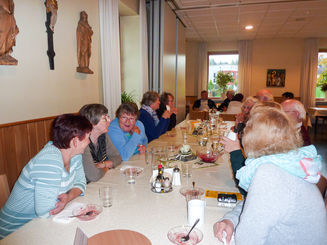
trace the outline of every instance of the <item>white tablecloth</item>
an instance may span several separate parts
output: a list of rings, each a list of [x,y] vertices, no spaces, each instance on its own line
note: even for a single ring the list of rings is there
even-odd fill
[[[192,181],[196,181],[196,186],[211,190],[221,190],[238,192],[233,180],[229,160],[229,155],[227,154],[217,160],[219,166],[202,169],[193,169],[193,176],[189,178],[181,177],[182,186],[174,188],[172,192],[164,194],[159,194],[151,192],[149,182],[152,172],[151,165],[147,165],[144,156],[135,156],[132,160],[121,164],[126,164],[140,166],[145,168],[144,172],[136,178],[136,184],[128,184],[126,178],[120,173],[119,168],[110,171],[99,181],[88,185],[84,196],[76,198],[73,202],[88,203],[100,203],[98,192],[99,186],[106,184],[112,185],[114,189],[113,198],[113,205],[109,208],[104,208],[102,213],[94,220],[85,222],[75,219],[68,224],[62,224],[54,222],[52,218],[46,219],[35,219],[25,225],[15,232],[0,241],[0,244],[4,244],[13,245],[17,244],[50,245],[56,245],[73,244],[76,228],[79,227],[90,237],[96,234],[107,230],[118,229],[130,229],[141,233],[150,239],[153,245],[164,245],[171,244],[166,236],[170,228],[181,225],[187,224],[187,217],[186,202],[183,196],[179,193],[179,189],[184,186],[192,186]],[[198,228],[203,232],[203,240],[200,244],[206,245],[221,244],[213,235],[213,224],[227,212],[229,208],[216,207],[216,200],[209,199],[205,211],[205,220],[204,225]],[[164,135],[149,144],[149,148],[158,145],[165,145],[173,143],[179,144],[183,142],[182,132],[178,129],[169,135]],[[195,146],[196,141],[194,136],[189,135],[188,140],[190,144]],[[175,138],[171,136],[177,134]]]

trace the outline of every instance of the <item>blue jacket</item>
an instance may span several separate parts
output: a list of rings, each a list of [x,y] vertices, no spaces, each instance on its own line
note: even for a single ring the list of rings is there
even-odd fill
[[[146,146],[148,142],[145,132],[144,126],[141,122],[137,120],[136,122],[136,126],[140,129],[141,133],[140,134],[134,133],[130,136],[129,137],[129,133],[123,131],[120,127],[118,122],[118,118],[115,118],[110,124],[108,132],[108,134],[111,139],[111,140],[121,156],[123,161],[128,161],[133,154],[137,153],[137,147],[141,144]]]
[[[143,123],[145,128],[145,132],[147,136],[148,140],[148,142],[150,142],[166,132],[169,125],[170,119],[166,119],[161,117],[159,121],[159,123],[156,127],[155,124],[154,120],[152,117],[148,112],[143,109],[140,109],[140,113],[139,120]]]

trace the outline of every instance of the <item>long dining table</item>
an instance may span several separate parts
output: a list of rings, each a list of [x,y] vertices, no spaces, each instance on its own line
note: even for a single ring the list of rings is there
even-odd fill
[[[147,237],[153,245],[162,245],[172,244],[167,237],[168,231],[174,227],[187,224],[187,209],[185,197],[180,194],[179,189],[186,186],[192,186],[193,181],[200,187],[206,190],[217,190],[229,192],[238,192],[232,176],[228,153],[225,153],[216,161],[217,165],[205,168],[194,168],[191,177],[184,177],[181,173],[181,186],[173,186],[173,190],[168,193],[155,193],[151,191],[150,180],[152,173],[152,168],[144,155],[136,155],[116,168],[108,171],[105,176],[98,181],[88,184],[84,195],[77,198],[72,201],[87,204],[100,203],[99,194],[99,186],[108,185],[113,188],[113,202],[111,207],[105,208],[94,220],[86,221],[81,221],[74,217],[68,224],[56,223],[53,218],[36,218],[26,224],[0,241],[2,245],[31,244],[36,245],[40,244],[54,245],[73,244],[77,226],[89,237],[108,230],[132,230],[140,233]],[[199,243],[205,245],[221,244],[213,233],[213,224],[231,209],[224,207],[218,207],[216,199],[212,198],[206,198],[205,216],[204,225],[197,227],[203,232],[203,240]],[[158,146],[175,145],[181,145],[186,140],[183,136],[186,122],[184,121],[176,126],[174,130],[163,135],[149,144],[148,149]],[[124,165],[140,166],[145,169],[136,179],[135,184],[128,184],[126,177],[121,172],[119,168]],[[197,147],[196,135],[187,134],[187,142],[193,150]]]

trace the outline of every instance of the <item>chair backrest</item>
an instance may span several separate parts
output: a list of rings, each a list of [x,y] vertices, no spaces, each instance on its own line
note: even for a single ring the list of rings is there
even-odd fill
[[[4,205],[8,198],[10,193],[9,188],[9,187],[6,175],[5,174],[1,174],[3,175],[0,175],[0,208]]]
[[[236,119],[236,114],[224,114],[222,113],[218,116],[220,117],[225,121],[235,121]]]
[[[208,120],[209,118],[209,112],[205,111],[190,111],[189,115],[189,119],[192,120],[200,119],[203,120]]]

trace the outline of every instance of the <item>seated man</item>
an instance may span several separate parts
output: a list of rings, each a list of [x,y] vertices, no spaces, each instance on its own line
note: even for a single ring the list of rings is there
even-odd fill
[[[196,100],[193,105],[193,110],[198,111],[209,111],[209,109],[217,109],[215,102],[209,99],[208,98],[208,92],[205,90],[204,89],[201,93],[201,99]]]
[[[303,105],[300,101],[293,99],[290,99],[286,100],[281,104],[284,111],[290,118],[296,122],[296,127],[297,125],[298,130],[300,130],[303,140],[303,145],[306,146],[311,145],[311,141],[308,133],[306,128],[304,127],[303,122],[306,118],[306,111]]]
[[[257,92],[257,97],[260,102],[274,101],[273,95],[272,94],[269,90],[265,89],[262,89]]]
[[[218,108],[219,111],[226,111],[229,105],[229,103],[230,103],[234,96],[234,91],[232,90],[228,90],[226,94],[226,98],[227,97],[223,102]]]
[[[237,93],[232,99],[230,102],[228,107],[226,111],[226,114],[238,114],[242,112],[242,102],[244,97],[243,94],[239,93]]]
[[[284,101],[288,99],[294,99],[294,94],[291,92],[286,92],[282,94],[282,98],[283,96],[282,101]]]

